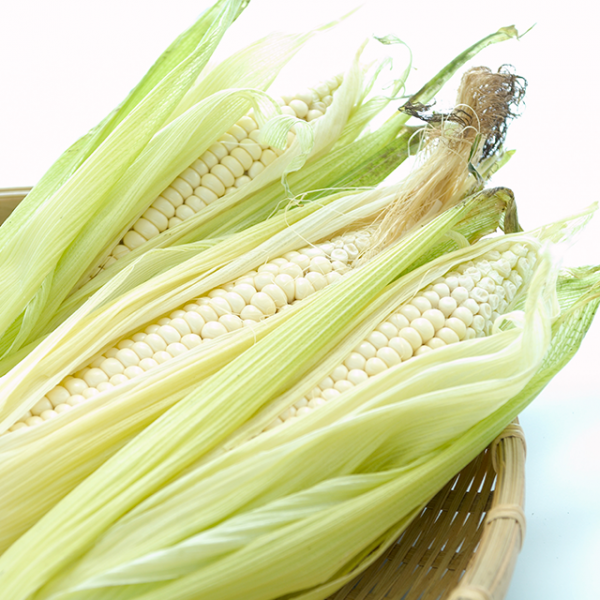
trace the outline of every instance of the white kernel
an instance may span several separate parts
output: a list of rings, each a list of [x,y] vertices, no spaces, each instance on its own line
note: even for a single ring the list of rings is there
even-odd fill
[[[32,415],[37,416],[41,415],[44,411],[53,409],[52,403],[45,397],[39,401],[30,409]]]
[[[248,170],[247,172],[249,177],[253,179],[259,175],[264,169],[265,167],[263,163],[259,161],[255,161],[252,165]]]
[[[302,277],[303,273],[302,267],[295,262],[288,262],[287,264],[280,267],[280,274],[284,274],[289,276],[294,280],[299,277]]]
[[[230,155],[241,165],[243,172],[250,168],[253,162],[253,158],[247,150],[241,147],[238,147],[231,150]],[[240,175],[237,175],[238,178],[244,174]],[[235,185],[238,185],[237,180]],[[260,153],[257,155],[260,156]]]
[[[482,303],[479,308],[479,310],[478,314],[482,316],[486,321],[490,319],[491,318],[492,310],[490,304],[486,303]]]
[[[88,387],[87,383],[82,379],[70,377],[65,379],[62,383],[63,387],[65,387],[71,395],[77,394],[81,394],[83,390]]]
[[[479,315],[475,315],[471,327],[478,333],[482,332],[484,330],[485,324],[485,319],[483,316]]]
[[[262,152],[262,147],[251,137],[245,139],[240,142],[240,148],[244,149],[250,156],[253,161],[257,161],[260,157]],[[246,167],[247,171],[250,167]],[[254,132],[250,135],[252,136]]]
[[[112,256],[116,258],[121,258],[130,252],[129,248],[128,248],[122,244],[120,244],[115,247],[111,253]],[[171,207],[170,203],[169,204]]]
[[[411,346],[414,351],[423,344],[422,338],[418,331],[410,326],[399,331],[399,337],[406,340]]]
[[[421,294],[430,304],[432,308],[437,308],[439,303],[440,298],[437,293],[432,290],[428,290],[430,291],[425,291]]]
[[[488,297],[488,302],[492,310],[496,310],[498,308],[499,304],[499,297],[495,294],[490,294],[489,299]]]
[[[157,331],[157,335],[163,338],[167,345],[173,343],[180,341],[181,335],[175,328],[170,325],[164,325]],[[138,364],[133,362],[132,362],[127,364],[123,363],[125,366],[129,366],[129,364]],[[120,357],[118,358],[123,362]]]
[[[311,283],[305,277],[299,277],[294,281],[295,297],[296,300],[301,300],[307,297],[315,292],[315,290]]]
[[[210,306],[206,304],[203,304],[199,306],[197,311],[206,323],[210,322],[217,321],[218,316],[214,309]],[[211,300],[205,299],[209,302]],[[173,341],[178,341],[177,339]]]
[[[296,402],[295,401],[294,408],[297,410],[303,407],[309,406],[308,405],[308,399],[305,397],[303,397]]]
[[[261,321],[264,317],[264,315],[259,309],[252,305],[246,305],[240,314],[240,318],[245,321],[248,320],[257,321],[255,322]]]
[[[158,366],[158,363],[153,358],[147,357],[149,358],[144,358],[140,361],[139,366],[143,371],[148,371]]]
[[[182,220],[177,217],[171,217],[173,218],[169,219],[169,228],[173,228],[182,223]]]
[[[41,416],[32,416],[25,419],[25,423],[27,426],[32,427],[43,424],[44,420]],[[52,411],[43,411],[46,412],[54,412]]]
[[[171,202],[161,196],[159,196],[153,203],[151,206],[162,214],[168,219],[175,214],[175,208]],[[167,223],[168,226],[168,220]]]
[[[172,359],[172,356],[166,350],[162,351],[159,351],[154,354],[152,358],[159,364],[161,364]]]
[[[343,393],[350,390],[354,387],[353,383],[345,379],[337,381],[334,385],[334,389],[335,389],[341,393]]]
[[[194,194],[187,198],[184,204],[190,208],[195,214],[207,206],[207,203]]]
[[[123,384],[128,382],[130,380],[123,374],[118,374],[112,376],[109,381],[111,383],[115,386],[123,385]]]
[[[99,368],[102,363],[106,358],[106,356],[102,355],[98,355],[100,356],[97,356],[92,360],[88,366],[92,367],[96,367]]]
[[[328,401],[335,399],[336,397],[340,395],[339,391],[332,387],[327,389],[323,390],[321,396],[323,400]],[[317,401],[320,399],[316,398],[314,403],[310,402],[309,403],[309,407],[314,408],[318,408],[321,404]],[[325,404],[325,402],[322,403]],[[312,403],[312,407],[311,404]]]
[[[391,367],[401,362],[401,358],[397,351],[392,348],[388,347],[378,349],[376,357],[380,359],[389,367]]]
[[[316,291],[317,291],[327,286],[328,283],[326,277],[321,274],[317,272],[308,272],[305,277],[310,283]]]
[[[501,284],[504,279],[503,276],[494,269],[493,269],[488,273],[488,277],[497,285]]]
[[[249,303],[251,298],[256,292],[256,288],[252,285],[245,283],[241,283],[234,286],[234,292],[240,296],[244,301],[245,303]]]
[[[140,217],[133,226],[134,231],[138,233],[147,240],[151,239],[159,235],[160,231],[153,223],[142,217]]]
[[[183,179],[178,176],[171,184],[171,188],[175,189],[182,197],[184,200],[188,197],[193,193],[193,187]]]
[[[446,317],[450,316],[456,309],[458,305],[455,299],[449,296],[440,299],[440,304],[439,302],[438,308],[444,315]]]
[[[346,379],[348,372],[348,368],[344,365],[339,365],[339,366],[335,368],[331,374],[331,378],[334,383],[338,381]]]
[[[217,177],[225,188],[233,187],[235,180],[234,174],[223,164],[216,164],[211,170],[211,174]],[[214,192],[218,194],[217,190],[213,190]],[[203,180],[203,185],[205,185],[204,182],[204,177]]]
[[[299,253],[299,254],[293,256],[289,261],[297,265],[298,265],[303,272],[310,268],[311,260],[308,256]]]
[[[398,335],[398,328],[389,321],[385,321],[376,326],[376,331],[381,333],[389,340]]]
[[[333,387],[334,382],[332,378],[331,377],[327,377],[321,381],[318,385],[319,389],[321,390],[325,390]]]
[[[473,315],[478,313],[479,308],[479,304],[474,299],[470,298],[466,300],[461,304],[461,307],[467,308]]]
[[[512,271],[510,276],[509,277],[509,281],[510,281],[514,284],[517,289],[522,285],[523,281],[522,277],[515,271]]]
[[[210,172],[202,177],[202,187],[207,188],[214,193],[219,197],[225,193],[225,187],[223,183],[220,178],[215,175],[214,173]],[[200,196],[202,199],[205,199]]]
[[[192,333],[185,335],[181,338],[181,343],[189,349],[191,349],[201,344],[202,340],[199,335]],[[144,368],[142,364],[140,362],[140,367]]]
[[[289,303],[286,295],[282,289],[278,285],[274,284],[269,284],[264,287],[260,292],[269,296],[274,303],[277,308],[279,308]]]
[[[398,336],[391,339],[388,345],[391,348],[398,353],[398,354],[403,361],[409,359],[413,354],[413,348],[411,344],[403,337]],[[405,330],[409,328],[405,328]]]
[[[162,192],[161,196],[168,200],[173,206],[175,209],[183,203],[184,199],[181,195],[177,190],[170,186]]]
[[[306,103],[299,99],[294,99],[288,104],[298,118],[303,118],[307,116],[308,112],[308,107]]]
[[[342,276],[341,274],[335,271],[331,271],[333,272],[326,274],[327,283],[330,284],[334,283],[339,280]]]
[[[312,109],[314,110],[309,110],[305,119],[309,122],[322,116],[323,116],[323,112],[319,110],[316,110]]]
[[[184,330],[183,327],[176,328],[179,333],[183,335],[186,335],[190,333],[195,334],[199,334],[206,321],[201,317],[201,315],[194,311],[195,312],[190,311],[183,316],[181,320],[185,322],[189,330]],[[152,347],[154,351],[160,350],[165,348],[157,348],[153,346]],[[146,339],[146,343],[150,344],[150,342]]]
[[[473,286],[469,287],[467,285],[463,285],[463,278],[459,278],[461,285],[470,291],[474,285],[476,285],[480,280],[482,276],[480,270],[474,267],[468,267],[464,272],[463,277],[467,277],[473,282]]]
[[[446,316],[438,309],[431,309],[423,312],[423,318],[427,319],[431,324],[434,330],[436,331],[444,326]]]
[[[325,275],[332,271],[332,265],[330,260],[323,256],[316,256],[311,259],[309,267],[310,271],[316,272]]]
[[[58,413],[54,410],[47,410],[40,414],[40,418],[44,421],[47,421],[58,416]],[[34,419],[36,417],[30,417],[26,422],[30,422],[30,419]]]
[[[457,290],[466,290],[468,298],[468,293],[475,285],[475,283],[471,277],[467,275],[463,275],[458,278],[459,283],[459,287],[455,289],[452,293],[453,297],[458,300],[458,298],[455,294]]]
[[[145,342],[136,342],[130,349],[137,354],[140,359],[147,358],[151,357],[154,352],[150,346]]]
[[[431,351],[433,349],[426,345],[423,345],[415,351],[415,356],[419,356],[426,353]]]
[[[374,331],[367,337],[367,341],[373,345],[377,349],[387,346],[389,338],[379,331]]]
[[[437,283],[432,286],[432,290],[441,298],[446,297],[450,295],[450,289],[446,283]]]
[[[344,365],[350,370],[356,369],[363,370],[366,363],[366,358],[360,353],[355,351],[350,354],[348,358],[344,361]]]
[[[307,415],[311,413],[313,411],[307,406],[305,407],[303,407],[297,410],[296,415],[298,417],[302,417]]]
[[[446,346],[446,343],[441,339],[437,337],[435,337],[428,341],[426,345],[432,349],[435,349],[440,348]]]
[[[510,269],[514,268],[516,264],[518,259],[517,255],[510,251],[505,251],[507,252],[502,253],[502,259],[503,259],[508,263],[510,268],[508,273],[506,273],[505,277],[509,275]]]
[[[409,320],[404,315],[399,313],[395,313],[387,319],[393,325],[399,330],[405,327],[409,326]]]
[[[446,320],[446,328],[452,329],[457,335],[459,339],[463,339],[466,334],[466,326],[464,322],[460,319],[455,317],[451,317]]]
[[[96,396],[100,393],[95,387],[89,387],[80,394],[87,400]]]
[[[407,304],[399,308],[398,312],[402,315],[407,319],[409,323],[415,319],[421,317],[421,313],[418,308],[411,304]]]
[[[430,320],[424,317],[420,317],[412,321],[408,329],[412,328],[416,330],[421,338],[422,342],[426,342],[434,336],[435,330],[433,325]],[[398,334],[402,337],[402,331]],[[410,342],[410,338],[408,341]]]
[[[465,339],[468,340],[473,339],[477,337],[477,333],[473,328],[469,327],[468,326],[466,333]]]
[[[142,245],[146,242],[146,239],[134,230],[129,230],[125,235],[122,241],[123,244],[131,250],[133,250],[138,247]]]
[[[475,287],[470,293],[470,297],[479,303],[483,303],[487,301],[489,297],[489,293],[485,290],[479,287]]]
[[[99,368],[93,368],[85,374],[84,379],[89,386],[93,388],[96,387],[100,383],[109,379],[106,373]],[[84,396],[87,390],[84,390],[82,393]],[[52,402],[49,392],[47,395]],[[121,352],[131,352],[128,350],[124,350]]]
[[[270,149],[265,149],[261,154],[260,161],[265,167],[270,165],[277,157],[277,155]]]
[[[124,374],[127,378],[131,380],[143,374],[144,372],[142,368],[141,368],[137,365],[131,365],[133,366],[129,366],[125,369]]]
[[[349,371],[347,380],[354,385],[358,385],[363,382],[368,380],[369,377],[365,371],[357,369],[353,369]]]
[[[217,321],[212,321],[206,323],[202,330],[201,335],[203,339],[213,339],[221,336],[227,333],[226,327],[221,323]]]
[[[76,395],[72,395],[68,400],[67,402],[70,406],[74,407],[81,403],[85,402],[86,398],[83,395],[77,394]]]
[[[152,333],[147,336],[145,343],[155,352],[161,351],[166,349],[167,343],[162,336],[156,333]]]
[[[368,341],[364,341],[360,343],[356,346],[355,351],[362,355],[366,360],[375,356],[377,350],[373,344]]]
[[[117,358],[108,358],[103,361],[100,367],[107,375],[109,378],[115,375],[123,373],[125,367],[123,365]]]
[[[183,204],[176,209],[176,217],[183,221],[187,220],[187,219],[192,217],[195,213],[192,208],[190,208],[187,204]]]
[[[176,342],[167,346],[166,352],[172,356],[173,358],[182,354],[187,353],[188,349],[185,345],[180,342]]]
[[[365,372],[370,376],[374,376],[388,369],[387,364],[380,358],[376,356],[367,360],[365,368]]]
[[[431,303],[423,296],[419,295],[412,299],[409,304],[417,308],[421,314],[427,310],[430,310],[432,307]]]
[[[451,297],[454,298],[459,305],[469,298],[469,291],[465,287],[459,286],[451,292]],[[470,287],[473,289],[473,286]]]
[[[459,341],[459,337],[456,332],[452,329],[448,327],[444,327],[436,333],[436,337],[443,341],[447,344],[457,343]]]
[[[104,392],[110,390],[114,388],[114,387],[115,386],[108,381],[107,382],[103,382],[99,384],[95,387],[97,388],[99,392]]]
[[[349,256],[348,258],[348,254],[344,249],[340,248],[336,248],[336,249],[332,251],[331,256],[332,261],[338,261],[344,264],[344,265],[348,262]]]
[[[458,277],[454,275],[447,274],[445,278],[446,285],[447,285],[451,293],[459,284],[458,281]]]
[[[261,292],[264,287],[274,283],[275,277],[276,276],[272,271],[266,270],[257,274],[253,279],[254,286],[257,291]]]
[[[480,282],[478,283],[477,287],[484,290],[489,293],[491,293],[495,292],[496,284],[491,278],[486,276],[486,277],[482,278]]]
[[[470,326],[473,320],[473,313],[467,308],[463,306],[459,306],[452,314],[452,317],[460,319],[467,327]]]
[[[514,243],[510,248],[510,251],[519,257],[525,257],[527,254],[527,249],[522,245],[518,243]]]
[[[149,222],[160,232],[165,231],[168,227],[168,218],[161,212],[150,206],[143,214],[143,218]]]

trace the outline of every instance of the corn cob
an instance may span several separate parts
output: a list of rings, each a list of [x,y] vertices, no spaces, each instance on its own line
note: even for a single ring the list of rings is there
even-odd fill
[[[376,327],[336,368],[305,396],[279,415],[265,430],[271,429],[285,423],[292,422],[365,381],[411,358],[456,342],[488,336],[496,319],[505,312],[517,294],[529,279],[536,261],[536,253],[517,242],[504,252],[491,251],[478,260],[464,263],[433,282]]]
[[[231,193],[251,181],[284,152],[259,142],[260,132],[252,112],[241,118],[237,123],[173,181],[141,216],[114,249],[102,267],[107,268],[118,259],[164,231],[177,225],[226,194]],[[322,116],[333,101],[333,94],[341,84],[343,76],[339,75],[310,89],[288,96],[283,96],[276,99],[283,113],[309,122]],[[288,146],[293,142],[295,135],[292,131],[288,135]]]
[[[8,431],[13,431],[42,424],[90,398],[124,383],[193,348],[200,344],[244,327],[249,327],[305,298],[335,281],[355,266],[358,258],[368,248],[371,232],[369,228],[335,237],[331,240],[284,254],[240,278],[188,303],[127,339],[122,340],[51,390]]]

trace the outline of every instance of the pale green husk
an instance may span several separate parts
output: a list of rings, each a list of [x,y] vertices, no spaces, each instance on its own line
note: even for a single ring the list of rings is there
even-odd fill
[[[360,323],[373,302],[398,275],[439,236],[440,228],[449,227],[468,211],[468,201],[443,214],[434,221],[323,292],[255,345],[206,381],[162,416],[62,501],[6,552],[0,564],[7,571],[1,583],[17,598],[22,598],[67,565],[118,519],[224,441],[262,407],[267,406],[300,378],[315,369],[348,334],[348,323]],[[451,372],[457,374],[456,386],[473,384],[479,393],[485,387],[490,404],[474,417],[473,424],[521,390],[538,367],[549,339],[548,327],[554,306],[551,300],[553,287],[547,260],[543,260],[529,292],[524,329],[507,331],[491,338],[458,345],[454,350],[458,359]],[[328,428],[304,431],[327,416],[334,408],[325,407],[312,418],[255,443],[267,444],[278,435],[294,437],[298,433],[298,443]],[[501,339],[506,341],[506,371],[484,367],[463,371],[457,367],[466,351],[465,359],[486,360],[486,348],[503,356]],[[428,365],[435,369],[443,369],[452,356],[439,359],[431,353],[406,364],[407,371]],[[555,240],[563,238],[569,232],[569,221],[539,231],[529,243],[536,244],[535,238]],[[462,420],[445,419],[449,437],[436,440],[441,444],[460,434]],[[351,527],[339,536],[340,543],[356,544],[361,537],[360,528]],[[422,393],[423,376],[419,368],[412,386],[409,378],[406,393]],[[317,568],[320,577],[333,575],[334,553]],[[474,248],[459,251],[446,261],[449,269],[453,260],[466,260],[478,251]],[[424,283],[439,274],[435,266],[424,275],[408,275]],[[417,437],[414,442],[419,453],[435,450]],[[491,240],[481,246],[481,252],[503,242]],[[390,516],[388,507],[381,510],[381,526]],[[250,452],[253,442],[240,447],[239,453]],[[478,411],[475,400],[465,410]],[[291,529],[300,535],[304,528],[294,525]],[[402,444],[402,436],[392,436],[395,443]],[[393,461],[395,450],[383,456]],[[322,463],[334,469],[338,461]],[[437,377],[426,379],[435,388]],[[371,414],[357,406],[357,414]],[[454,387],[444,376],[445,388]],[[301,477],[311,477],[312,467]],[[343,429],[347,420],[342,418],[339,425]],[[285,585],[296,585],[291,577]],[[22,577],[14,579],[14,572],[20,572]],[[295,468],[294,477],[303,472]],[[388,529],[395,522],[386,521]]]

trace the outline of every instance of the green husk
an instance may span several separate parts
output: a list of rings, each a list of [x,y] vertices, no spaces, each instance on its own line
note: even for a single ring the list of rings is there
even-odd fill
[[[475,196],[447,211],[372,260],[369,264],[322,291],[318,299],[306,303],[299,312],[207,380],[136,437],[134,441],[99,469],[44,517],[4,555],[5,564],[11,563],[42,530],[46,541],[44,548],[39,546],[41,565],[35,557],[35,550],[29,548],[29,567],[19,568],[24,577],[16,589],[27,580],[25,587],[32,590],[65,564],[116,518],[176,474],[187,467],[229,435],[271,398],[278,396],[297,377],[311,370],[344,336],[349,323],[391,282],[446,231],[467,216],[478,200]],[[111,465],[126,465],[128,455],[139,457],[140,450],[145,458],[143,465],[138,461],[123,473],[113,472]],[[80,509],[76,518],[68,507],[73,501]],[[61,521],[67,514],[72,516],[68,527],[61,527]],[[94,487],[94,480],[103,480],[101,495]],[[127,499],[113,503],[108,500],[124,493]],[[205,435],[197,436],[196,432],[200,422]],[[257,377],[261,372],[269,372],[269,378]],[[61,548],[60,554],[52,550],[55,543]],[[171,429],[178,431],[175,436],[168,433]],[[92,516],[93,523],[87,522],[87,516]],[[344,306],[344,311],[339,310],[340,301]],[[31,577],[25,572],[32,568]],[[116,487],[111,491],[111,480]],[[6,573],[15,572],[9,567]]]
[[[91,147],[100,140],[84,142],[77,146],[77,152],[90,153],[84,162],[81,153],[76,159],[65,158],[42,187],[43,199],[36,194],[24,200],[22,210],[17,209],[0,231],[0,278],[4,282],[0,292],[0,302],[3,308],[0,318],[0,335],[5,335],[12,323],[21,316],[18,333],[13,330],[10,338],[4,341],[2,355],[23,344],[32,331],[51,290],[54,269],[62,254],[105,201],[110,192],[172,112],[207,63],[221,37],[242,9],[242,0],[231,0],[218,4],[218,12],[208,11],[200,20],[199,31],[206,30],[200,42],[192,46],[193,35],[184,36],[181,51],[187,51],[177,64],[155,84],[162,68],[156,68],[127,102],[119,123],[110,125],[104,122],[98,133],[106,138],[91,153]],[[144,87],[153,83],[155,87],[141,99]],[[79,165],[73,173],[74,165],[79,161]]]
[[[365,547],[383,552],[436,490],[487,446],[572,357],[587,330],[600,301],[598,268],[588,270],[588,286],[573,303],[572,276],[556,287],[563,314],[550,330],[547,323],[554,309],[553,288],[548,286],[549,266],[547,259],[529,288],[523,336],[536,334],[512,359],[519,370],[537,364],[536,371],[519,393],[505,389],[511,368],[497,360],[503,353],[501,342],[521,335],[515,330],[445,350],[446,358],[436,357],[437,377],[430,376],[433,358],[428,365],[411,363],[414,381],[407,374],[397,379],[405,393],[398,395],[390,381],[371,394],[372,399],[344,419],[325,418],[326,406],[303,420],[304,430],[296,426],[266,435],[170,485],[125,516],[103,536],[95,548],[42,591],[39,598],[86,600],[169,597],[175,600],[197,597],[220,599],[289,597],[324,599],[363,569],[374,557],[365,555]],[[505,404],[494,411],[493,395],[505,397]],[[421,403],[433,389],[434,408]],[[470,381],[479,382],[471,396],[466,392]],[[486,393],[479,386],[490,376]],[[477,416],[476,404],[489,416]],[[533,311],[543,320],[530,319]]]
[[[250,347],[256,340],[261,339],[291,315],[291,311],[275,319],[271,318],[258,328],[238,334],[235,341],[230,338],[219,340],[202,352],[195,352],[175,360],[167,370],[162,369],[142,381],[138,380],[101,401],[93,400],[86,404],[88,410],[64,415],[69,423],[50,423],[43,433],[35,427],[19,436],[0,437],[0,477],[6,484],[6,494],[0,493],[0,512],[5,522],[11,523],[0,532],[0,551],[11,543],[81,481],[134,436],[224,364]],[[512,195],[503,189],[480,195],[465,219],[456,224],[455,229],[473,242],[483,235],[495,231],[507,207],[512,201]],[[233,239],[230,247],[240,248],[241,240]],[[152,253],[148,253],[139,260],[146,258],[151,266]],[[131,282],[129,278],[123,284],[123,291],[130,287]],[[81,345],[81,353],[85,352],[89,340]],[[225,246],[216,253],[221,257],[225,252]],[[451,242],[444,250],[454,250]],[[106,320],[100,315],[99,322],[103,324]],[[303,210],[314,210],[313,205]],[[302,310],[298,305],[293,311]],[[57,353],[63,358],[60,348]]]

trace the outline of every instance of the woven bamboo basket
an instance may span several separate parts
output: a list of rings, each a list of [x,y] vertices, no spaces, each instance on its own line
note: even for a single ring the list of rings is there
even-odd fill
[[[505,597],[524,536],[525,439],[521,427],[516,422],[509,425],[501,435],[473,461],[459,473],[432,499],[393,545],[363,572],[328,600],[499,600]],[[0,189],[0,224],[5,220],[31,188]]]

